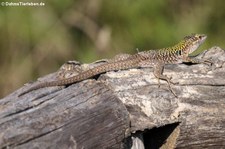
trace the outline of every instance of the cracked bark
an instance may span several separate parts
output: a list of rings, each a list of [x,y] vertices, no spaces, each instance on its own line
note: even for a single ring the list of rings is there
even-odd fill
[[[30,85],[25,86],[0,100],[0,148],[72,148],[76,149],[103,148],[166,148],[225,148],[225,57],[225,51],[217,47],[213,47],[203,54],[199,55],[199,58],[209,59],[215,64],[208,66],[203,64],[193,65],[167,65],[163,74],[173,77],[172,81],[179,83],[172,86],[179,98],[175,98],[169,90],[165,82],[161,80],[161,87],[158,88],[157,81],[153,76],[151,68],[143,69],[133,69],[103,74],[96,80],[90,79],[65,87],[50,87],[37,90],[17,98],[18,94],[30,87]],[[39,79],[43,81],[55,79],[57,73],[54,73]]]

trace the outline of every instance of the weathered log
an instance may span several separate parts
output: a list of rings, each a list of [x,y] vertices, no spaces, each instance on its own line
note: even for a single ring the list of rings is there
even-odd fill
[[[17,96],[23,91],[29,88],[30,84],[16,91],[0,100],[0,147],[3,148],[72,148],[76,149],[103,148],[134,148],[132,149],[152,148],[225,148],[225,51],[217,47],[213,47],[197,58],[210,59],[213,63],[212,67],[204,64],[190,65],[183,64],[179,65],[170,65],[166,66],[164,75],[172,76],[172,81],[178,83],[171,86],[178,96],[177,98],[169,91],[166,82],[162,81],[159,89],[151,68],[126,70],[115,72],[110,72],[100,75],[97,80],[93,79],[89,79],[66,87],[49,87],[30,92],[20,97]],[[56,79],[56,74],[54,73],[40,79],[42,81],[52,80]]]

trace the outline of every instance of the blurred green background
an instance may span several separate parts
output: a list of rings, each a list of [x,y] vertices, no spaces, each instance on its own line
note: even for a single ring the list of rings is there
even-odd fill
[[[46,6],[0,6],[0,98],[19,88],[25,83],[47,74],[54,72],[64,63],[69,60],[76,60],[87,63],[104,58],[108,58],[120,53],[135,53],[137,48],[141,51],[151,49],[161,48],[170,46],[180,41],[183,37],[192,33],[203,33],[208,35],[208,39],[200,49],[201,50],[207,49],[213,46],[219,46],[223,48],[225,45],[224,39],[225,33],[225,17],[224,0],[219,0],[215,1],[209,0],[157,0],[153,1],[147,0],[122,0],[118,1],[114,0],[77,0],[73,1],[66,0],[62,1],[58,0],[53,1],[39,0],[29,0],[29,2],[43,2]],[[12,0],[4,2],[17,2]]]

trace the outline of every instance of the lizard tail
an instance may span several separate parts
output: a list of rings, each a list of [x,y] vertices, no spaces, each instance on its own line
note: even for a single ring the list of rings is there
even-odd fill
[[[44,82],[36,85],[32,87],[18,95],[18,97],[19,97],[31,91],[39,89],[44,87],[57,86],[66,85],[81,81],[92,77],[97,75],[108,71],[119,70],[131,68],[135,67],[139,67],[138,66],[139,59],[131,59],[128,61],[129,60],[124,60],[119,63],[116,63],[104,64],[98,67],[93,68],[85,71],[77,75],[70,78],[48,82]]]
[[[58,84],[57,83],[59,82],[55,81],[51,81],[53,82],[44,82],[36,85],[32,87],[27,90],[26,90],[18,95],[18,97],[19,97],[31,91],[39,89],[44,87],[57,86]]]

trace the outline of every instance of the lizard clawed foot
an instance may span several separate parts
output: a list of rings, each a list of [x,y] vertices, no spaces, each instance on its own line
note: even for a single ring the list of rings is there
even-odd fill
[[[160,88],[161,84],[160,83],[160,79],[165,80],[166,80],[168,84],[173,84],[174,85],[179,83],[176,83],[170,80],[172,80],[172,77],[169,77],[165,76],[165,78],[157,78],[158,82],[158,88]]]
[[[169,77],[166,81],[170,84],[173,84],[174,85],[179,83],[176,83],[170,80],[172,80],[172,77]]]
[[[158,82],[158,88],[160,88],[161,84],[160,85],[160,80],[161,79],[157,78]]]
[[[167,79],[166,80],[168,84],[168,88],[171,93],[177,98],[178,97],[174,90],[172,89],[171,84],[175,85],[177,83],[175,83],[171,81],[172,77],[171,77]]]
[[[203,62],[201,63],[208,65],[208,66],[212,66],[213,64],[213,62],[209,60],[203,60]]]
[[[178,98],[177,94],[175,92],[172,88],[169,82],[168,84],[168,88],[171,93],[177,98]]]
[[[161,78],[157,78],[158,82],[158,88],[160,88],[160,79],[167,81],[168,85],[168,88],[171,93],[177,98],[178,97],[172,88],[171,85],[172,83],[173,85],[178,84],[171,81],[172,77],[168,77],[164,75],[163,74],[163,78],[161,75]]]

